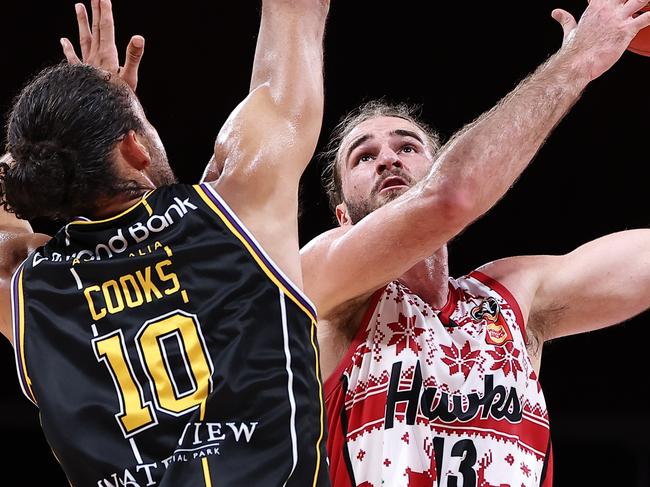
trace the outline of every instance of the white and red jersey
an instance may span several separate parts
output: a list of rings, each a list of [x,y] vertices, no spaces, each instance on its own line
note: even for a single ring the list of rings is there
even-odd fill
[[[473,272],[469,276],[449,280],[449,298],[442,310],[434,309],[400,283],[392,282],[375,294],[347,354],[325,384],[329,428],[328,449],[333,487],[548,487],[552,480],[549,423],[545,399],[527,351],[523,317],[516,301],[504,287],[484,274]]]

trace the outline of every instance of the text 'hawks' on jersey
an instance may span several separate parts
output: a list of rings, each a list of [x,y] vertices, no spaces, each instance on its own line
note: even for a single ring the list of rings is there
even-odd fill
[[[16,357],[21,385],[27,396],[39,406],[44,433],[73,486],[104,487],[127,486],[327,486],[323,400],[315,338],[315,311],[311,304],[277,268],[210,185],[177,185],[158,189],[121,215],[102,221],[79,220],[66,226],[46,245],[34,252],[16,272],[12,285]]]
[[[402,285],[394,282],[375,293],[349,351],[325,385],[329,429],[328,450],[334,487],[429,487],[433,486],[494,487],[549,487],[552,478],[549,425],[545,400],[527,352],[522,316],[516,301],[502,285],[477,271],[467,277],[449,280],[449,300],[441,310],[435,310]]]

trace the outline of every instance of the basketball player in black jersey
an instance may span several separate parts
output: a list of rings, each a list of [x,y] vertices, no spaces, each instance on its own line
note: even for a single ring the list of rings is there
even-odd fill
[[[44,432],[72,485],[240,486],[328,485],[324,447],[325,425],[315,332],[315,309],[302,294],[296,217],[298,180],[316,145],[322,117],[322,38],[329,1],[323,0],[264,0],[250,93],[229,118],[217,138],[211,170],[222,174],[218,181],[192,186],[175,184],[161,143],[133,93],[137,63],[118,68],[110,0],[93,0],[93,28],[79,7],[82,59],[96,59],[106,71],[82,63],[54,66],[43,71],[20,93],[9,117],[7,140],[11,158],[3,161],[0,189],[5,206],[22,218],[57,217],[69,222],[50,240],[5,214],[2,221],[0,315],[1,332],[14,344],[20,382],[27,397],[38,405]],[[132,41],[131,48],[143,49],[139,38]],[[68,59],[72,46],[63,41]]]

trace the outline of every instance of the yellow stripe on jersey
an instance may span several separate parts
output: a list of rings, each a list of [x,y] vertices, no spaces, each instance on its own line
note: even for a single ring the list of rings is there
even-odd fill
[[[316,325],[315,321],[312,321],[311,326],[311,342],[315,355],[315,371],[318,384],[320,411],[320,433],[316,445],[316,466],[314,474],[314,479],[312,487],[316,486],[320,469],[320,464],[321,460],[320,455],[320,447],[324,433],[324,418],[323,395],[323,389],[320,378],[318,348],[314,340],[315,336]]]
[[[19,347],[19,351],[21,358],[23,373],[25,380],[25,384],[27,387],[27,391],[32,401],[36,404],[36,399],[32,389],[32,381],[28,374],[25,358],[25,331],[23,282],[24,267],[22,267],[18,276],[18,317],[17,315],[18,323],[19,337],[17,346]]]
[[[70,225],[75,224],[79,224],[86,225],[102,223],[109,222],[115,220],[132,211],[136,208],[142,204],[146,209],[150,216],[153,212],[150,206],[146,200],[148,197],[152,195],[155,190],[153,190],[148,192],[143,196],[141,200],[136,203],[122,212],[112,217],[101,220],[81,220],[73,221],[69,223]]]
[[[211,475],[207,458],[203,457],[205,458],[202,458],[202,464],[205,483],[206,487],[212,487],[211,479]]]
[[[206,487],[212,487],[211,479],[211,475],[208,460],[205,456],[202,460],[202,466],[205,484]],[[207,399],[201,403],[200,408],[200,421],[204,422],[205,416]]]
[[[256,251],[249,243],[243,235],[235,228],[227,217],[212,201],[200,186],[196,185],[194,188],[206,204],[216,213],[232,234],[236,236],[245,247],[263,271],[284,294],[286,295],[315,323],[316,317],[300,301],[291,290],[287,289],[277,278],[271,269],[265,264]]]
[[[147,212],[149,216],[152,216],[153,215],[153,211],[151,207],[147,201],[146,202],[146,197],[151,193],[147,193],[143,199],[141,201]]]

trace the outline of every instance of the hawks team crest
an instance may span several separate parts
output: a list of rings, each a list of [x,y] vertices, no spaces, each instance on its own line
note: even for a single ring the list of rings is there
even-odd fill
[[[475,323],[486,322],[486,343],[492,345],[499,346],[509,341],[513,340],[511,332],[507,323],[502,314],[499,303],[493,297],[489,297],[482,300],[480,304],[474,307],[471,311],[471,317]]]

